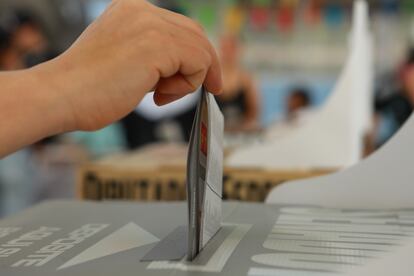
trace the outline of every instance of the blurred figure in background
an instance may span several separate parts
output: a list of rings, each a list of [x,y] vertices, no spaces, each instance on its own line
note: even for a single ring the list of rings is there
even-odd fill
[[[306,112],[311,106],[311,101],[309,92],[306,89],[302,88],[296,88],[290,92],[287,102],[287,112],[286,117],[287,121],[294,121],[298,119],[301,114],[302,113]]]
[[[297,87],[289,91],[286,98],[286,112],[283,117],[275,120],[268,129],[265,136],[269,140],[273,140],[278,139],[284,136],[302,125],[308,120],[312,118],[313,110],[311,94],[306,88],[302,87]]]
[[[12,35],[9,30],[1,26],[0,27],[0,70],[3,71],[16,70],[24,68],[23,60],[21,58],[19,51],[12,46]]]
[[[31,67],[54,58],[58,55],[57,51],[53,50],[47,38],[43,27],[40,21],[36,17],[35,15],[28,11],[24,10],[18,10],[15,15],[14,22],[15,26],[13,31],[12,42],[12,47],[21,53],[26,67]]]
[[[242,68],[241,59],[241,48],[239,40],[235,36],[229,35],[224,35],[220,41],[220,56],[223,73],[224,89],[222,94],[216,98],[219,106],[224,114],[226,130],[231,132],[244,131],[254,131],[259,129],[260,104],[259,93],[256,87],[255,83],[251,74]]]
[[[398,72],[398,78],[399,82],[396,86],[396,89],[390,93],[382,93],[383,95],[378,96],[375,103],[376,117],[376,140],[375,144],[379,146],[389,139],[405,122],[410,116],[414,107],[414,48],[411,48],[408,52],[406,59]]]
[[[0,27],[0,70],[14,70],[28,68],[49,60],[57,56],[57,51],[53,50],[46,36],[45,32],[41,23],[34,14],[29,11],[23,10],[16,11],[7,11],[0,15],[1,22]]]

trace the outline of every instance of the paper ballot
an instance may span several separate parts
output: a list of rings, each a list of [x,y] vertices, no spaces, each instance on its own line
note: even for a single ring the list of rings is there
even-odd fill
[[[188,245],[187,260],[193,260],[202,249],[221,227],[222,217],[222,189],[223,167],[223,143],[224,121],[223,116],[215,100],[214,96],[203,89],[202,95],[199,102],[193,125],[190,141],[187,164],[187,194],[189,222],[188,229]]]
[[[148,252],[140,261],[162,261],[181,260],[187,253],[187,260],[192,261],[218,231],[220,229],[222,220],[222,189],[223,167],[223,144],[224,118],[217,104],[213,95],[203,89],[201,97],[199,101],[194,121],[189,145],[187,165],[187,190],[188,212],[188,226],[179,227],[172,232]]]

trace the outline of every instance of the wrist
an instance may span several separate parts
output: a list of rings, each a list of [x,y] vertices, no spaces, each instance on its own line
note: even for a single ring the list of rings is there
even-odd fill
[[[65,94],[66,86],[65,88],[66,83],[62,81],[63,75],[56,64],[55,60],[50,61],[34,67],[25,71],[25,73],[31,81],[34,92],[34,101],[41,107],[43,120],[48,126],[48,135],[50,136],[75,130],[73,119],[71,118],[70,105],[66,100]]]

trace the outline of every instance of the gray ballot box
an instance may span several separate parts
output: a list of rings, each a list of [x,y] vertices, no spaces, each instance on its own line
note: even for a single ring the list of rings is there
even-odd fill
[[[161,261],[145,262],[141,261],[144,255],[176,228],[187,223],[187,205],[183,203],[129,203],[123,202],[101,203],[61,201],[50,201],[42,204],[0,222],[0,275],[15,276],[27,275],[34,276],[67,275],[78,276],[190,275],[335,275],[362,265],[400,246],[414,232],[414,210],[392,210],[372,211],[293,207],[247,203],[227,202],[223,204],[223,226],[194,260],[190,263],[184,258],[179,261]],[[171,250],[182,245],[172,242],[170,246]]]

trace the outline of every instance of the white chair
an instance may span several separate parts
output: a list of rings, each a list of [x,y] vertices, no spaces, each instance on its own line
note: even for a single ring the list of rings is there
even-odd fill
[[[384,208],[399,208],[414,207],[414,114],[406,123],[396,135],[386,144],[376,152],[365,160],[355,166],[340,172],[334,174],[316,178],[282,184],[281,186],[275,188],[269,195],[266,201],[268,203],[317,205],[325,207],[352,208],[371,208],[375,209]]]
[[[303,126],[278,139],[237,149],[227,158],[226,164],[231,167],[256,167],[274,169],[340,168],[354,164],[362,158],[363,137],[369,127],[372,114],[370,106],[372,101],[372,50],[371,35],[368,28],[368,12],[367,3],[361,0],[355,2],[354,10],[353,25],[350,38],[350,53],[343,71],[340,76],[333,92],[325,105]]]

